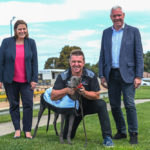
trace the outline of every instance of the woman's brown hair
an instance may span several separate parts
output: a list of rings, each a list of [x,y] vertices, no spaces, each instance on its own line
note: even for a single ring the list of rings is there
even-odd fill
[[[18,38],[16,31],[16,30],[18,26],[18,25],[23,24],[27,27],[25,28],[28,28],[27,23],[23,20],[17,20],[14,25],[14,34],[15,38]],[[26,38],[30,37],[29,36],[28,31],[27,29],[27,33],[25,37]]]

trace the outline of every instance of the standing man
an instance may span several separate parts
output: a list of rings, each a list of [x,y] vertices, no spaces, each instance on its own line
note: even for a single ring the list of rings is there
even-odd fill
[[[73,50],[70,55],[69,64],[70,62],[70,68],[69,68],[58,76],[55,83],[51,94],[51,98],[52,100],[56,100],[60,99],[66,95],[69,94],[69,95],[73,95],[75,91],[74,90],[76,89],[68,88],[67,85],[68,81],[70,80],[71,76],[81,76],[82,78],[82,86],[79,93],[81,94],[82,103],[84,115],[93,114],[97,113],[98,115],[101,126],[102,133],[104,140],[103,145],[107,147],[113,146],[114,145],[111,138],[112,136],[111,128],[110,123],[109,117],[106,104],[105,101],[100,99],[100,87],[98,82],[97,77],[94,72],[85,68],[84,69],[85,61],[85,60],[83,52],[79,49],[80,50]],[[78,126],[82,119],[81,115],[77,116],[75,116],[74,124],[72,129],[71,138],[74,138]],[[64,138],[68,137],[67,136],[68,130],[68,120],[67,120],[65,125]]]
[[[130,144],[138,144],[138,126],[136,109],[134,101],[135,90],[141,83],[141,79],[143,76],[143,52],[142,48],[141,37],[138,29],[134,27],[128,25],[124,23],[125,14],[120,6],[116,6],[111,9],[110,17],[113,23],[113,26],[108,28],[103,31],[102,39],[100,56],[99,63],[99,75],[101,79],[101,84],[106,88],[108,88],[109,99],[113,116],[116,124],[117,132],[113,138],[116,139],[127,138],[126,127],[125,122],[121,108],[121,92],[123,95],[123,99],[126,111],[127,116],[128,130],[130,138]]]

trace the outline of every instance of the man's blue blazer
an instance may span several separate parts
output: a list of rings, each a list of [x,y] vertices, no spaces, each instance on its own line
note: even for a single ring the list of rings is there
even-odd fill
[[[0,49],[0,82],[7,83],[12,83],[14,75],[15,58],[16,56],[16,41],[15,37],[10,37],[3,40]],[[25,38],[24,40],[25,58],[25,62],[26,74],[27,80],[30,84],[31,81],[38,82],[38,65],[37,54],[37,50],[36,45],[34,40],[30,38]]]
[[[144,66],[143,61],[143,50],[141,41],[141,37],[138,29],[128,25],[126,23],[124,28],[120,51],[119,62],[119,66],[121,75],[125,83],[133,83],[135,77],[139,77],[142,78],[143,76],[143,70]],[[109,79],[109,77],[110,71],[112,67],[112,27],[106,28],[103,32],[101,44],[101,48],[99,62],[99,76],[101,77],[105,77],[108,83]]]

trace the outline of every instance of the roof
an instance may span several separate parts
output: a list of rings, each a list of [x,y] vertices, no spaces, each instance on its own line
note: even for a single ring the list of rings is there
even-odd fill
[[[57,72],[64,72],[66,70],[64,69],[42,69],[44,70],[39,70],[39,73],[44,73]]]

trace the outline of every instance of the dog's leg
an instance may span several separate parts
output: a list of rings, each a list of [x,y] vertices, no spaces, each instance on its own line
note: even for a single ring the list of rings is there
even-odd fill
[[[71,141],[71,134],[74,121],[75,116],[74,115],[70,115],[69,118],[69,125],[67,137],[68,144],[72,144]]]
[[[63,136],[64,125],[65,115],[61,114],[61,122],[60,133],[59,137],[60,139],[60,143],[63,144],[64,143]]]
[[[58,113],[54,113],[54,119],[53,123],[56,135],[58,136],[59,135],[57,129],[57,120],[59,116],[59,114]]]
[[[48,106],[48,117],[47,124],[46,133],[47,133],[49,128],[49,124],[51,113],[50,106]]]
[[[33,138],[36,136],[37,128],[38,130],[38,125],[40,121],[41,117],[43,113],[46,108],[46,107],[41,101],[40,103],[40,109],[38,115],[38,120],[34,131]],[[42,102],[42,99],[41,100]]]
[[[84,118],[83,108],[82,103],[81,101],[80,106],[81,112],[83,124],[83,127],[85,135],[85,148],[87,145],[87,137],[85,125]]]

